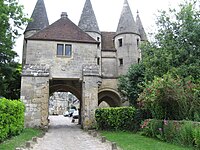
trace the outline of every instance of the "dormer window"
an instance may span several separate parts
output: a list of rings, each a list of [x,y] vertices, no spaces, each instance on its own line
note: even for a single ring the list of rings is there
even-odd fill
[[[122,47],[123,43],[122,42],[122,38],[120,39],[118,39],[119,47]]]
[[[57,44],[57,56],[62,56],[71,57],[72,53],[72,45],[68,44]]]

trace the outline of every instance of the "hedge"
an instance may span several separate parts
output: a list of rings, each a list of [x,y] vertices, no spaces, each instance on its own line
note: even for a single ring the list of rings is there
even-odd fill
[[[25,108],[23,103],[18,100],[10,100],[3,98],[1,98],[0,101],[0,142],[12,136],[18,135],[23,129],[24,127],[24,112]]]
[[[136,109],[133,107],[116,107],[114,108],[100,108],[96,110],[95,115],[96,120],[97,124],[97,128],[103,130],[134,130],[135,128],[135,119]]]
[[[185,121],[174,121],[164,120],[146,119],[141,126],[141,133],[144,135],[151,137],[156,138],[160,140],[172,143],[174,143],[187,146],[195,147],[199,149],[200,149],[200,124],[199,122]]]

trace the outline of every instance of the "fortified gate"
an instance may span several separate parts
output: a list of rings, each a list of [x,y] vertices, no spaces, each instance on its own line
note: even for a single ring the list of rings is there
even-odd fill
[[[138,14],[135,22],[127,0],[125,0],[118,26],[116,32],[100,32],[95,15],[90,0],[86,0],[78,26],[73,23],[68,17],[67,13],[62,13],[60,19],[50,25],[49,24],[44,2],[43,0],[38,0],[31,17],[33,21],[28,24],[24,34],[23,61],[23,67],[21,89],[21,98],[25,104],[26,108],[25,117],[25,125],[31,127],[39,126],[40,127],[44,127],[48,125],[48,121],[49,97],[55,92],[70,92],[76,96],[80,101],[81,111],[81,124],[83,128],[87,129],[93,126],[95,122],[95,111],[99,104],[104,101],[112,107],[127,105],[127,102],[122,100],[117,90],[117,77],[126,73],[131,64],[139,63],[141,56],[139,46],[141,42],[147,40],[139,15]]]

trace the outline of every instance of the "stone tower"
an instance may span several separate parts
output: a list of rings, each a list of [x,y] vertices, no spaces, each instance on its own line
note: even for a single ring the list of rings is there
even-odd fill
[[[33,11],[32,15],[31,16],[31,20],[32,18],[31,22],[29,22],[25,30],[24,35],[24,39],[25,39],[31,36],[37,32],[47,27],[48,25],[49,27],[49,23],[46,10],[45,5],[43,0],[38,0]],[[26,45],[26,40],[24,40],[23,52],[22,65],[26,64],[25,63],[26,57],[25,59],[26,55],[26,49],[27,43]]]
[[[127,71],[131,64],[138,63],[138,61],[140,58],[140,54],[139,49],[138,47],[141,40],[141,36],[140,36],[138,28],[134,19],[130,8],[127,0],[125,0],[123,6],[123,7],[118,25],[115,38],[115,46],[117,50],[118,64],[119,68],[118,69],[118,75],[126,74]]]
[[[100,32],[96,17],[90,0],[86,0],[84,7],[82,11],[82,12],[78,25],[80,28],[92,37],[98,42],[100,43],[97,46],[98,49],[96,59],[97,63],[100,67],[100,71],[101,69],[101,32]]]

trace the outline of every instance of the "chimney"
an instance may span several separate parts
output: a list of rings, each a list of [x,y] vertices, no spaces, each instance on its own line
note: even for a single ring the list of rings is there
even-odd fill
[[[67,18],[68,17],[67,12],[62,12],[61,14],[61,18]]]

